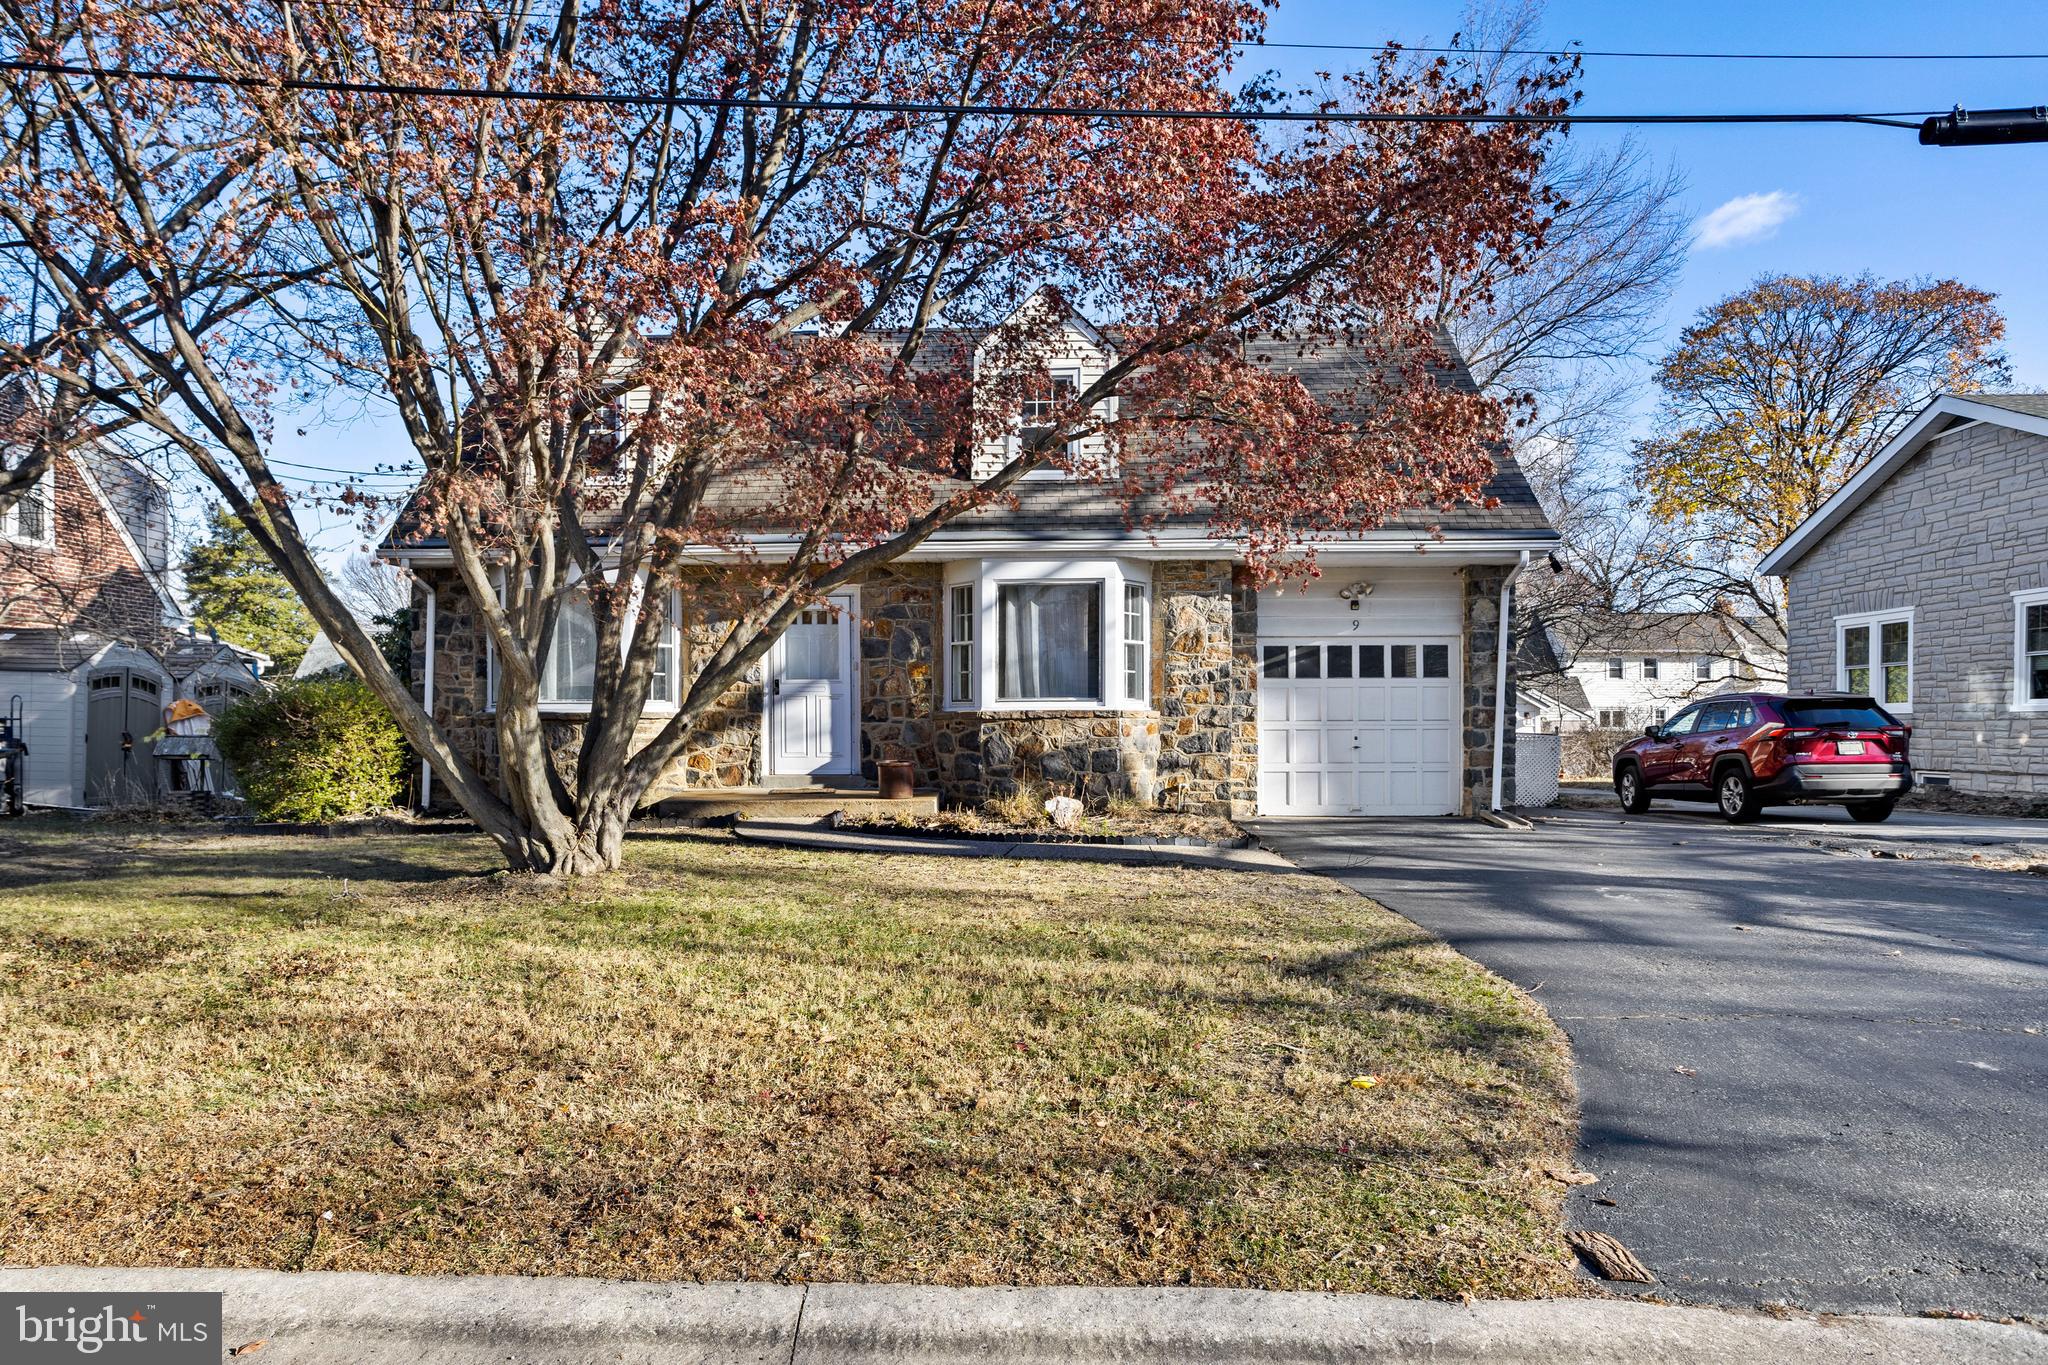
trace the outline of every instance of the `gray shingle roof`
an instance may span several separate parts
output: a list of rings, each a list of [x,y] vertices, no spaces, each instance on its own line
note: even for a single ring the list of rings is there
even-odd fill
[[[1739,643],[1758,653],[1783,653],[1785,641],[1777,623],[1761,617],[1745,617],[1709,611],[1692,612],[1579,612],[1549,623],[1574,658],[1607,653],[1628,656],[1653,653],[1723,655]]]
[[[1993,393],[1969,393],[1956,395],[1968,402],[1979,403],[2037,417],[2048,418],[2048,394]]]
[[[1127,520],[1121,502],[1102,486],[1085,480],[1037,479],[1016,484],[1012,498],[961,517],[934,539],[941,543],[950,535],[1039,539],[1061,533],[1110,535],[1123,531]],[[1384,529],[1422,533],[1438,528],[1446,534],[1550,533],[1551,529],[1528,480],[1504,446],[1493,449],[1496,469],[1481,491],[1481,500],[1440,508],[1413,508],[1385,519]],[[1343,417],[1347,398],[1357,392],[1364,375],[1356,352],[1339,343],[1269,340],[1250,344],[1247,354],[1297,378]],[[730,515],[777,504],[776,488],[767,479],[741,475],[727,481],[712,497]],[[1170,512],[1159,498],[1145,498],[1132,505],[1131,514],[1162,534],[1201,534],[1209,518],[1201,512]],[[1477,393],[1477,387],[1447,334],[1439,334],[1440,354],[1432,368],[1437,382],[1462,392]],[[922,368],[962,362],[976,334],[963,331],[934,335],[919,358]],[[408,536],[409,506],[384,541],[385,547],[442,545],[440,538]],[[1135,440],[1125,457],[1142,482],[1143,445]],[[965,482],[948,481],[941,489],[966,488]],[[592,530],[603,530],[601,521],[593,518]]]
[[[0,672],[68,672],[105,648],[111,641],[94,633],[56,627],[0,627]]]

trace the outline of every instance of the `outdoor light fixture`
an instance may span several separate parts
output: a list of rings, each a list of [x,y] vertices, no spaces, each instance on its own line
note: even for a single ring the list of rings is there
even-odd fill
[[[1958,106],[1949,114],[1929,118],[1921,124],[1918,139],[1922,145],[1950,147],[2003,145],[2017,143],[2048,142],[2048,105],[2029,108],[1969,111]]]
[[[1361,609],[1362,599],[1371,595],[1374,589],[1371,581],[1359,580],[1339,590],[1338,596],[1349,603],[1351,610],[1355,612]]]

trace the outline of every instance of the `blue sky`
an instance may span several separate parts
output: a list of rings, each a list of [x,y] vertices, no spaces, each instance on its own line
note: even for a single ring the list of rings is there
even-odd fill
[[[2048,145],[1976,149],[1922,148],[1911,131],[1853,126],[1653,127],[1635,133],[1658,157],[1676,163],[1689,184],[1688,205],[1702,219],[1723,205],[1755,195],[1791,212],[1772,230],[1717,246],[1696,243],[1673,301],[1667,334],[1674,335],[1695,312],[1767,272],[1950,276],[1997,293],[2009,323],[2007,344],[2018,385],[2048,387],[2048,250]],[[1945,1],[1739,0],[1713,5],[1604,0],[1552,0],[1541,24],[1544,45],[1578,42],[1590,49],[1781,52],[2048,52],[2048,7],[2037,0]],[[2048,105],[2048,62],[1733,62],[1586,58],[1583,113],[1943,110]],[[1268,40],[1311,42],[1441,41],[1455,32],[1464,6],[1457,0],[1414,0],[1364,5],[1321,0],[1281,0]],[[1264,63],[1288,75],[1304,75],[1346,54],[1268,51]],[[1622,132],[1582,127],[1572,137],[1603,143]]]
[[[1702,223],[1722,226],[1696,242],[1664,323],[1667,340],[1699,309],[1766,273],[1875,273],[1883,277],[1950,276],[1997,293],[2009,323],[2007,342],[2017,385],[2048,387],[2048,144],[1998,149],[1923,149],[1911,132],[1859,126],[1642,128],[1636,134],[1658,159],[1674,162],[1688,182],[1687,209]],[[1741,51],[2048,51],[2048,6],[2037,0],[1853,3],[1848,0],[1734,0],[1713,6],[1640,0],[1552,0],[1540,31],[1545,45],[1577,41],[1587,48]],[[1908,111],[2048,104],[2048,62],[1734,62],[1586,59],[1584,112]],[[1441,42],[1456,30],[1464,6],[1457,0],[1404,0],[1366,5],[1330,0],[1282,0],[1269,31],[1269,40],[1324,43]],[[344,425],[310,425],[303,439],[283,422],[275,454],[283,459],[359,470],[403,457],[403,437],[391,423],[366,415]],[[1316,70],[1356,65],[1363,54],[1268,50],[1245,63],[1305,81]],[[320,546],[337,555],[363,539],[347,524],[321,518]],[[1620,137],[1619,131],[1580,128],[1572,136],[1598,142]]]

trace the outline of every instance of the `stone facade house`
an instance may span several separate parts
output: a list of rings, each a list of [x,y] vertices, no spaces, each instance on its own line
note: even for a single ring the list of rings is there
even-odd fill
[[[2048,395],[1975,394],[1942,397],[1929,404],[1855,476],[1762,562],[1761,571],[1784,580],[1789,601],[1789,683],[1793,689],[1871,694],[1913,727],[1911,753],[1921,782],[1978,793],[2035,797],[2048,792]]]
[[[1504,459],[1480,504],[1405,513],[1372,533],[1319,548],[1320,578],[1261,589],[1201,517],[1169,516],[1140,532],[1101,484],[1055,474],[1026,478],[1013,503],[965,516],[883,571],[805,614],[754,672],[701,719],[692,747],[650,799],[668,792],[872,780],[880,760],[909,760],[921,785],[970,806],[1027,787],[1204,812],[1249,815],[1455,814],[1512,802],[1512,674],[1502,657],[1510,577],[1558,543],[1519,469]],[[415,674],[432,711],[488,772],[494,746],[491,655],[442,544],[420,538],[387,540],[384,555],[411,568],[417,588]],[[1050,376],[1084,388],[1113,343],[1076,316]],[[572,648],[551,648],[544,699],[562,746],[575,743],[580,677],[558,667]],[[1273,362],[1335,392],[1348,376],[1342,349],[1273,345]],[[708,626],[683,620],[661,665],[686,677]],[[1004,461],[1009,435],[971,454],[975,475]],[[1464,365],[1447,357],[1440,382],[1471,388]],[[1494,736],[1503,737],[1497,799]]]

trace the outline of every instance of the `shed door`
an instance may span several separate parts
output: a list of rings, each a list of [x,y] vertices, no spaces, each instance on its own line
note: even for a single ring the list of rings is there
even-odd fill
[[[131,804],[153,801],[157,793],[157,774],[151,745],[146,738],[162,727],[162,681],[149,673],[130,669],[95,671],[89,678],[86,803],[97,806]]]
[[[1444,815],[1458,809],[1456,774],[1462,753],[1456,727],[1456,639],[1446,637],[1390,637],[1377,639],[1262,641],[1259,704],[1259,811],[1269,815]]]

